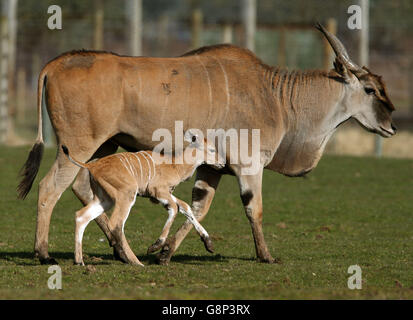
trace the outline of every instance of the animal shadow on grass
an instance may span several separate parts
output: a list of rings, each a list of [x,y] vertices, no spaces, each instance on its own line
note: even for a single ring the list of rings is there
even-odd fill
[[[237,257],[229,256],[223,256],[219,254],[209,255],[197,255],[181,254],[177,254],[172,256],[170,263],[177,263],[191,265],[201,265],[207,262],[228,263],[230,259],[240,260],[247,261],[254,261],[254,258]],[[147,256],[138,256],[139,260],[148,264],[159,264],[156,255],[151,255]]]
[[[30,266],[40,265],[39,259],[35,258],[34,252],[0,252],[0,265],[1,261],[5,261],[14,263],[15,265]],[[106,254],[88,253],[86,260],[87,264],[101,265],[106,264],[111,264],[110,260],[114,260],[113,254]],[[55,259],[59,262],[63,262],[68,260],[72,262],[74,261],[74,256],[73,252],[51,252],[50,255]]]
[[[199,255],[177,254],[172,257],[171,263],[177,263],[195,265],[199,265],[207,262],[228,263],[228,259],[235,259],[237,260],[252,261],[256,259],[252,258],[223,256],[219,254],[211,255]],[[35,257],[33,252],[21,251],[16,252],[0,252],[0,265],[1,261],[14,263],[15,265],[30,266],[40,265],[40,262]],[[85,259],[85,263],[88,265],[109,265],[119,261],[115,260],[113,254],[87,253]],[[51,256],[59,262],[66,262],[68,261],[73,262],[74,258],[74,254],[71,252],[51,252]],[[156,255],[150,254],[152,255],[138,255],[138,259],[147,265],[157,265],[158,261]]]

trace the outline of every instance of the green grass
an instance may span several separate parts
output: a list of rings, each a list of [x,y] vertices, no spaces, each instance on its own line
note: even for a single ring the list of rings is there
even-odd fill
[[[82,206],[70,190],[66,191],[55,208],[51,224],[49,244],[50,254],[58,260],[63,270],[63,290],[49,290],[47,286],[48,266],[42,266],[33,256],[33,245],[36,220],[37,185],[54,160],[55,150],[47,150],[33,189],[25,201],[16,200],[17,173],[27,156],[29,148],[2,148],[0,155],[0,298],[27,299],[126,299],[317,299],[321,298],[356,299],[413,298],[413,160],[403,160],[325,156],[315,170],[306,178],[287,178],[269,171],[265,173],[263,187],[264,211],[264,231],[271,254],[282,259],[282,264],[267,265],[256,262],[254,245],[249,224],[242,207],[235,177],[224,176],[210,211],[203,224],[214,240],[215,254],[207,253],[195,232],[191,231],[167,267],[154,264],[154,255],[146,256],[146,249],[159,235],[167,216],[163,208],[151,203],[146,199],[138,199],[126,224],[126,235],[132,248],[146,267],[142,268],[126,265],[114,260],[103,234],[94,222],[86,230],[84,240],[85,263],[94,267],[86,268],[73,265],[74,236],[74,212]],[[355,264],[362,266],[363,290],[347,289],[348,267]],[[179,185],[175,194],[190,202],[192,182]],[[172,231],[176,230],[185,219],[177,217]]]

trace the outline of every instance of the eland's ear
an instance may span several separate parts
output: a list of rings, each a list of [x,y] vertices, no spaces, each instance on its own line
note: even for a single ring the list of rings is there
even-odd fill
[[[333,62],[334,68],[330,70],[329,75],[329,76],[334,78],[338,78],[347,83],[348,83],[350,79],[349,72],[345,65],[340,59],[336,57],[335,61]]]

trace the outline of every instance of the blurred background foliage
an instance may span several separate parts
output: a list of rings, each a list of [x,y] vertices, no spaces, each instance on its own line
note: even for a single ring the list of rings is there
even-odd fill
[[[338,37],[342,40],[353,59],[358,63],[358,30],[350,30],[347,26],[347,21],[350,15],[347,10],[350,5],[357,4],[359,0],[326,1],[322,0],[257,0],[255,47],[255,52],[265,63],[293,68],[306,69],[323,68],[323,43],[321,35],[312,26],[318,21],[323,23],[332,18],[336,21]],[[93,49],[96,6],[99,1],[65,0],[20,0],[18,4],[17,17],[16,70],[24,70],[27,87],[26,99],[27,109],[23,120],[16,121],[16,126],[24,138],[33,139],[36,130],[34,91],[37,85],[37,76],[42,66],[48,61],[63,52],[81,48]],[[232,42],[237,45],[244,46],[244,32],[242,26],[242,0],[142,0],[142,54],[146,56],[179,56],[193,47],[191,26],[194,9],[201,10],[203,19],[199,45],[209,45],[223,42],[223,34],[225,26],[231,26]],[[413,43],[413,0],[370,0],[370,37],[369,41],[370,57],[369,68],[377,74],[383,75],[394,103],[398,111],[395,115],[404,128],[410,129],[413,116],[412,77],[413,69],[412,55]],[[112,0],[101,0],[104,13],[102,49],[126,55],[131,54],[129,43],[129,33],[130,13],[126,1]],[[62,8],[63,26],[62,30],[48,30],[47,21],[50,15],[46,12],[50,5],[58,5]],[[284,30],[285,34],[283,41],[285,56],[279,55],[282,35],[280,30]],[[413,149],[411,145],[403,149]]]

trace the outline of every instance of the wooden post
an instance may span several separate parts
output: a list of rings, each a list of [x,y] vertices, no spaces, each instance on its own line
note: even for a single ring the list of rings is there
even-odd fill
[[[94,0],[94,11],[95,9],[94,18],[94,37],[93,42],[94,40],[93,46],[95,50],[102,50],[103,48],[103,41],[104,19],[104,8],[102,0]]]
[[[129,17],[129,23],[130,27],[129,31],[130,35],[130,54],[133,56],[142,56],[142,24],[143,26],[142,19],[142,0],[128,0],[126,10],[127,8],[127,13]]]
[[[168,46],[168,33],[169,21],[169,17],[167,14],[163,14],[159,17],[158,24],[158,35],[159,33],[158,40],[158,52],[162,54],[163,55],[167,53],[166,51]]]
[[[360,66],[368,66],[369,62],[369,0],[359,0],[359,4],[361,8],[362,23],[362,27],[359,33],[359,44],[358,48],[359,62]],[[374,149],[376,157],[381,157],[382,153],[382,138],[376,134],[375,139],[375,144]]]
[[[410,62],[408,66],[408,84],[409,102],[410,111],[409,113],[410,119],[413,120],[413,60],[410,60]]]
[[[367,66],[369,63],[369,0],[359,0],[360,2],[361,11],[362,19],[362,27],[360,31],[359,32],[359,44],[358,48],[359,54],[359,60],[360,66]]]
[[[9,43],[8,45],[9,55],[8,69],[9,85],[9,97],[13,99],[15,92],[16,56],[16,45],[17,23],[17,8],[18,0],[8,0],[8,29],[9,35],[8,39]]]
[[[255,49],[255,43],[256,21],[256,0],[243,0],[242,5],[242,12],[243,22],[245,33],[245,47],[252,51],[256,50]]]
[[[333,65],[333,62],[335,58],[335,55],[333,50],[327,39],[323,37],[324,50],[323,65],[324,70],[328,70],[332,69]],[[337,23],[335,19],[333,18],[329,18],[326,24],[326,28],[331,34],[336,35],[337,31]]]
[[[286,65],[286,32],[285,28],[281,27],[279,31],[279,41],[277,47],[277,65],[280,67],[285,67]]]
[[[331,46],[328,41],[324,36],[323,38],[323,69],[327,71],[333,68],[333,63],[335,58],[335,54]],[[337,21],[333,18],[329,18],[326,22],[326,28],[331,34],[336,35],[337,31]],[[336,134],[334,133],[330,139],[329,144],[329,150],[334,153],[338,152],[337,151],[337,143]]]
[[[8,38],[9,36],[7,10],[7,4],[8,4],[5,0],[2,4],[1,27],[1,36],[0,67],[0,143],[5,143],[7,139],[8,135],[9,120],[8,99],[8,76],[9,52],[8,48],[9,44]]]
[[[195,49],[201,47],[202,45],[203,20],[203,16],[202,11],[198,8],[193,10],[192,15],[192,34],[191,45],[192,49]]]
[[[233,29],[231,24],[227,23],[226,22],[223,26],[222,35],[222,42],[225,43],[229,43],[229,44],[233,42]]]
[[[16,98],[16,120],[18,123],[22,123],[25,119],[26,103],[26,99],[27,95],[26,90],[26,72],[24,68],[19,68],[18,70],[17,77]]]

